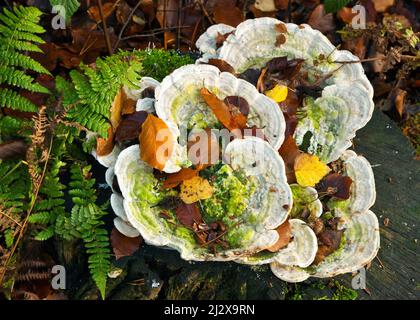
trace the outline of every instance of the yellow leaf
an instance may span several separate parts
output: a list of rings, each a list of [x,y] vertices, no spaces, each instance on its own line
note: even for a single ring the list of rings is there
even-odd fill
[[[162,171],[168,158],[172,153],[174,145],[173,136],[172,136],[168,127],[164,121],[151,114],[150,113],[142,125],[142,129],[139,137],[140,151],[140,158],[154,168]]]
[[[275,87],[265,92],[265,95],[278,103],[282,102],[285,100],[286,100],[288,94],[288,90],[287,86],[280,85],[276,85]]]
[[[188,180],[183,181],[181,185],[180,197],[185,203],[190,204],[198,201],[199,200],[206,199],[210,198],[213,194],[213,189],[207,180],[199,176],[196,176]]]
[[[330,169],[327,165],[320,161],[318,157],[314,155],[312,155],[305,153],[301,153],[296,159],[294,164],[294,168],[296,177],[298,184],[305,187],[312,187],[320,181],[325,175],[329,173]]]

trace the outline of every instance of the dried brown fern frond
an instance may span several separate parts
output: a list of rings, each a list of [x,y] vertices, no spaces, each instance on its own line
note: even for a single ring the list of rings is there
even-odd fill
[[[5,208],[0,202],[0,232],[2,233],[7,229],[17,230],[18,229],[22,226],[21,221],[22,223],[20,215],[16,214],[16,213],[13,207],[9,208]]]
[[[50,122],[47,115],[47,110],[46,106],[42,106],[37,114],[33,118],[34,127],[32,135],[30,135],[31,142],[30,146],[27,151],[26,158],[27,163],[30,176],[35,189],[39,188],[42,181],[42,169],[40,165],[48,160],[49,153],[49,149],[47,143],[48,128],[50,127]]]

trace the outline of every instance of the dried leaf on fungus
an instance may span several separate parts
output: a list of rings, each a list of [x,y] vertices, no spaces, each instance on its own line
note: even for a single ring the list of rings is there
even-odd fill
[[[192,228],[194,225],[194,223],[199,224],[203,221],[198,207],[196,203],[186,204],[188,203],[182,203],[176,208],[175,213],[177,218],[180,223],[185,226]]]
[[[185,203],[190,204],[201,200],[210,198],[213,194],[213,189],[208,180],[198,176],[196,176],[188,180],[184,180],[181,185],[180,196]]]
[[[183,182],[183,181],[188,180],[198,175],[198,170],[196,170],[188,168],[182,168],[179,172],[171,174],[168,175],[166,179],[163,183],[163,188],[165,189],[169,189],[174,188]]]
[[[140,111],[122,117],[121,121],[116,131],[115,136],[115,140],[118,142],[128,141],[138,139],[139,135],[141,131],[142,125],[148,117],[148,113],[144,111]]]
[[[103,156],[107,155],[111,153],[114,147],[114,133],[112,127],[109,127],[108,132],[108,136],[107,138],[103,138],[101,137],[97,138],[96,148],[96,152],[98,156]]]
[[[294,166],[296,158],[301,154],[301,152],[298,147],[293,137],[294,136],[289,135],[285,140],[279,150],[279,153],[285,163],[286,169],[286,174],[289,185],[290,183],[294,183],[296,182],[296,178],[294,170]]]
[[[318,192],[322,193],[326,193],[336,198],[344,200],[349,199],[350,195],[350,188],[352,184],[352,179],[348,176],[344,176],[338,173],[331,173],[324,178],[317,186]]]
[[[272,252],[276,252],[285,247],[288,245],[292,238],[291,227],[289,221],[286,221],[276,229],[277,233],[279,234],[279,238],[277,242],[272,246],[267,249],[268,251]]]
[[[140,158],[154,168],[162,171],[165,166],[165,164],[173,150],[174,144],[172,135],[168,127],[164,121],[149,113],[143,124],[139,138],[140,148]]]

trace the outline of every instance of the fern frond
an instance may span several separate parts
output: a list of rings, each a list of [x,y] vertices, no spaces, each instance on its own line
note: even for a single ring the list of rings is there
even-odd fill
[[[28,90],[34,92],[45,93],[49,93],[49,90],[37,83],[33,83],[33,78],[30,76],[25,74],[25,72],[18,70],[11,66],[0,66],[0,84],[4,83],[13,86]]]
[[[18,93],[11,90],[10,89],[0,88],[0,106],[9,108],[13,109],[17,109],[26,112],[36,112],[37,110],[37,106],[27,99],[18,94]]]
[[[37,72],[37,73],[51,75],[51,73],[38,62],[27,56],[17,52],[12,52],[0,51],[0,61],[4,62],[10,66],[16,67],[20,67],[24,69],[28,69]]]

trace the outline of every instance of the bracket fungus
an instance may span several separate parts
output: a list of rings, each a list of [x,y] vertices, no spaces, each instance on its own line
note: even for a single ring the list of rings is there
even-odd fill
[[[379,248],[379,227],[377,218],[370,210],[375,201],[376,192],[372,168],[365,158],[348,149],[356,132],[370,120],[373,108],[373,90],[358,59],[348,51],[337,50],[323,34],[307,25],[286,24],[274,18],[258,18],[244,21],[235,28],[221,24],[210,27],[197,41],[197,47],[203,55],[196,64],[180,67],[165,77],[161,83],[145,76],[137,89],[125,93],[136,102],[135,112],[142,112],[138,138],[116,143],[107,155],[96,158],[107,167],[106,180],[112,189],[111,205],[116,215],[115,228],[128,237],[142,236],[147,244],[176,249],[183,259],[198,261],[231,261],[252,265],[269,264],[276,277],[289,282],[300,282],[312,277],[324,278],[358,270],[374,258]],[[221,150],[222,159],[210,164],[191,163],[187,150],[189,146],[182,133],[208,132],[214,128],[231,130],[240,129],[240,134],[232,136]],[[169,128],[171,146],[164,164],[159,168],[140,153],[156,142],[144,116]],[[210,58],[219,59],[231,66],[235,74],[220,71],[216,66],[206,64]],[[263,136],[242,134],[243,129],[262,130]],[[252,79],[246,75],[250,70],[258,75]]]

